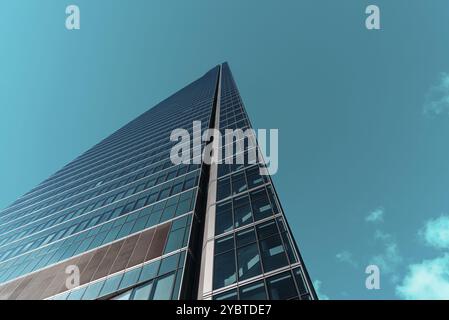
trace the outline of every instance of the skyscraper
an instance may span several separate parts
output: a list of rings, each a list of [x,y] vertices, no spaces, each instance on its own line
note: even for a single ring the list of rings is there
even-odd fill
[[[201,133],[208,129],[247,129],[251,126],[229,68],[226,63],[212,69],[203,76],[126,125],[96,145],[0,212],[0,299],[206,299],[316,299],[315,293],[285,218],[270,177],[258,173],[264,163],[220,164],[197,161],[175,165],[169,155],[175,142],[169,138],[174,129],[183,128],[193,135],[193,121],[201,121]],[[201,151],[210,142],[199,141]],[[245,146],[245,157],[251,147]]]

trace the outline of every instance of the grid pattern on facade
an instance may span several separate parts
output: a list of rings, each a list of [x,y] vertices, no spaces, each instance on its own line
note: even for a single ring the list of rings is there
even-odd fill
[[[145,266],[140,265],[159,259],[162,266],[169,256],[188,247],[191,236],[192,226],[198,224],[196,210],[200,179],[205,170],[201,164],[186,164],[174,165],[170,160],[170,149],[176,143],[170,140],[170,133],[177,128],[185,128],[192,134],[192,121],[201,121],[207,125],[202,130],[206,129],[212,115],[219,67],[217,67],[129,123],[67,165],[5,209],[0,212],[0,297],[5,299],[40,298],[96,299],[113,296],[132,286],[143,283],[134,275]],[[147,277],[142,280],[154,284],[153,292],[147,288],[149,298],[179,298],[182,275],[189,254],[185,254],[168,276],[161,268],[151,279]],[[63,270],[72,263],[80,267],[81,281],[79,288],[67,290],[64,279],[68,277]],[[169,294],[161,293],[169,284],[173,285]],[[39,290],[51,282],[47,289]],[[133,267],[133,275],[127,275]],[[159,231],[164,226],[165,234]],[[102,294],[103,288],[107,294]]]
[[[308,299],[315,298],[315,294],[302,264],[299,253],[295,246],[272,182],[269,176],[260,175],[259,168],[264,164],[252,164],[249,160],[256,143],[250,144],[244,140],[244,163],[239,164],[235,152],[233,164],[218,163],[216,208],[215,213],[215,238],[213,264],[213,299]],[[252,127],[228,65],[224,64],[222,70],[220,115],[219,120],[221,133],[225,136],[225,129],[248,129]],[[222,153],[225,154],[226,141],[223,137]],[[210,298],[209,294],[204,298]]]

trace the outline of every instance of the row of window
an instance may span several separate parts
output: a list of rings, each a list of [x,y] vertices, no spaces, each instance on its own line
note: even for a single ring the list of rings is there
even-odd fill
[[[38,187],[42,188],[52,180],[51,190],[59,188],[48,195],[49,190],[37,194],[33,192],[33,196],[34,198],[45,193],[46,198],[73,188],[72,182],[76,182],[76,185],[81,185],[86,182],[94,180],[109,173],[116,171],[118,168],[122,168],[145,159],[158,155],[159,156],[146,162],[144,166],[157,162],[167,157],[166,150],[170,148],[170,143],[165,139],[161,140],[158,136],[159,143],[155,144],[149,144],[150,140],[144,140],[146,147],[138,149],[134,151],[129,149],[129,143],[126,150],[121,157],[116,157],[111,161],[103,161],[100,166],[93,167],[88,170],[81,173],[70,178],[70,180],[64,179],[63,183],[55,183],[53,180],[58,175],[55,175],[50,179]],[[27,196],[14,203],[16,207],[10,210],[5,210],[4,213],[10,212],[15,210],[19,210],[25,206],[25,204],[18,207],[16,205],[31,198]],[[125,169],[113,176],[113,179],[124,175]],[[130,160],[129,159],[136,155],[139,157]],[[43,204],[38,207],[48,206],[47,204]],[[95,162],[99,162],[99,159],[95,157]],[[90,175],[81,180],[81,176],[85,176]],[[124,159],[129,160],[125,163],[122,163]],[[209,116],[203,116],[205,121]],[[131,172],[138,169],[131,168]],[[160,156],[159,152],[165,153]],[[138,167],[142,168],[142,163]],[[106,172],[103,169],[108,168]],[[162,133],[158,132],[159,136]],[[93,175],[90,173],[96,173]],[[59,187],[65,187],[62,189]]]
[[[14,215],[15,219],[6,218],[9,222],[16,221],[15,223],[7,226],[4,224],[4,228],[0,228],[0,232],[4,232],[22,225],[48,216],[65,209],[86,201],[94,197],[97,197],[112,190],[116,190],[117,193],[121,191],[115,189],[117,189],[134,182],[137,184],[139,180],[150,175],[154,175],[148,183],[149,187],[156,185],[158,180],[161,182],[168,180],[168,176],[174,177],[179,176],[197,168],[196,166],[190,167],[186,165],[177,166],[173,168],[169,169],[172,165],[170,159],[160,163],[157,163],[152,167],[146,170],[127,177],[113,184],[97,190],[94,192],[87,193],[81,196],[77,197],[71,201],[62,204],[56,207],[46,209],[38,213],[30,214],[18,216]],[[83,190],[77,190],[77,194],[83,192]],[[95,186],[98,186],[99,182],[95,182]],[[145,187],[140,185],[137,187],[142,187],[141,191]],[[135,170],[139,170],[142,168],[135,168]],[[101,180],[102,184],[108,181],[102,181]],[[155,182],[151,186],[151,181]]]
[[[76,233],[105,221],[109,220],[160,200],[183,191],[190,189],[197,185],[199,170],[188,175],[166,183],[147,192],[129,198],[126,203],[116,203],[114,211],[104,213],[103,210],[86,215],[84,220],[79,219],[70,221],[57,226],[47,232],[51,233],[44,236],[36,234],[38,225],[24,231],[34,234],[30,237],[11,243],[11,238],[24,235],[21,233],[17,233],[13,234],[7,239],[10,243],[2,248],[0,252],[0,261],[16,256],[29,250],[32,250],[42,245],[53,242]],[[65,220],[73,219],[81,215],[86,211],[91,211],[108,204],[106,201],[112,197],[106,199],[102,199],[95,203],[71,213],[69,217],[65,214]],[[127,196],[128,193],[135,192],[140,188],[138,187],[127,190],[128,192],[121,192],[122,196]],[[145,182],[141,187],[145,187]]]
[[[225,201],[218,203],[216,207],[215,234],[218,235],[232,230],[258,221],[279,213],[279,209],[275,201],[274,193],[271,186],[268,186],[259,188]]]
[[[214,290],[254,277],[297,262],[297,259],[294,253],[291,242],[282,219],[280,218],[270,220],[227,236],[215,239],[214,260],[214,267],[213,286]]]
[[[172,218],[173,211],[177,215],[184,211],[191,211],[195,202],[196,190],[192,190],[180,195],[158,203],[151,207],[147,207],[140,210],[114,220],[110,221],[99,226],[60,241],[38,249],[6,262],[1,265],[0,270],[0,282],[4,282],[17,277],[34,271],[69,258],[81,253],[94,249],[100,246],[149,228],[159,223],[165,222]],[[188,240],[191,215],[187,215],[174,221],[165,247],[164,252],[167,253],[180,248],[186,245]],[[177,208],[185,208],[177,214],[176,212]]]
[[[145,124],[144,130],[136,130],[128,137],[121,136],[118,140],[122,146],[117,147],[117,144],[113,146],[109,145],[97,146],[91,149],[90,159],[88,161],[85,157],[86,153],[71,163],[66,166],[60,171],[49,179],[45,181],[45,184],[58,180],[62,177],[72,173],[75,171],[79,171],[85,167],[98,168],[91,165],[96,165],[101,160],[103,164],[106,162],[111,163],[112,161],[106,159],[119,159],[121,161],[129,155],[132,156],[139,154],[147,150],[167,150],[168,146],[166,144],[171,131],[175,128],[183,127],[187,127],[192,123],[193,119],[205,122],[211,117],[203,112],[209,107],[204,105],[189,112],[184,111],[189,117],[181,117],[179,113],[175,117],[176,119],[169,121],[169,125],[160,119],[158,122],[163,122],[159,129],[153,128],[153,132],[149,131],[148,124]],[[148,146],[144,149],[140,147],[144,145]]]
[[[135,268],[123,273],[113,275],[107,278],[83,287],[74,289],[56,296],[51,300],[91,300],[98,299],[112,295],[116,292],[120,292],[129,288],[134,287],[111,299],[124,300],[124,299],[143,300],[164,300],[172,297],[176,299],[179,291],[179,283],[177,290],[173,290],[176,275],[179,274],[179,281],[184,267],[185,255],[185,251],[181,252],[162,259],[145,264],[143,266]],[[138,283],[142,285],[135,287]]]
[[[259,173],[259,168],[257,165],[240,172],[234,173],[230,176],[227,176],[218,180],[217,185],[217,202],[227,198],[232,195],[235,195],[263,184],[267,181],[265,176],[261,176]]]
[[[311,297],[306,286],[303,273],[300,267],[299,267],[291,271],[288,271],[236,288],[214,296],[213,300],[291,300],[295,299],[310,300]]]
[[[118,201],[128,197],[127,211],[135,200],[136,197],[142,197],[151,192],[151,200],[145,204],[149,204],[166,197],[167,191],[161,192],[161,190],[166,190],[171,187],[169,196],[192,187],[192,183],[195,184],[197,172],[195,172],[172,181],[158,187],[153,187],[158,180],[159,184],[165,180],[172,179],[172,172],[182,175],[189,170],[193,170],[197,167],[193,165],[190,166],[184,166],[166,171],[146,182],[135,184],[130,188],[126,190],[119,190],[108,196],[101,197],[86,204],[82,207],[77,208],[70,212],[59,213],[52,218],[48,217],[39,221],[40,223],[30,224],[22,229],[22,231],[8,234],[0,237],[0,246],[5,243],[14,241],[49,228],[58,224],[81,216],[85,216],[89,213],[89,218],[99,213],[94,211],[102,207],[108,206],[115,203],[116,208],[123,204],[123,200],[119,205]],[[140,192],[140,194],[130,198],[129,197]],[[141,193],[142,191],[148,189],[148,191]],[[70,222],[72,225],[75,221]]]

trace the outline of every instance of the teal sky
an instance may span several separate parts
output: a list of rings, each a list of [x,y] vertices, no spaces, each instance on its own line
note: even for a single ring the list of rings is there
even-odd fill
[[[304,0],[279,1],[241,0],[216,1],[118,0],[29,0],[25,1],[1,0],[0,5],[0,179],[0,207],[5,207],[58,169],[129,121],[221,62],[229,62],[252,122],[258,128],[278,128],[280,142],[279,169],[274,182],[312,278],[317,282],[322,298],[347,299],[449,298],[449,2],[445,0],[420,1]],[[365,27],[365,7],[370,4],[379,5],[381,12],[381,31],[368,31]],[[79,5],[81,12],[81,31],[65,30],[65,7],[70,4]],[[372,263],[379,265],[381,273],[381,290],[365,289],[365,267]]]

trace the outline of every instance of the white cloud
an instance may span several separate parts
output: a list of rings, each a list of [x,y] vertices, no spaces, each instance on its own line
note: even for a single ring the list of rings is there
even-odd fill
[[[384,215],[385,212],[383,208],[378,208],[368,214],[365,218],[365,221],[368,222],[374,222],[374,223],[383,221]]]
[[[398,269],[402,265],[403,261],[403,257],[400,253],[398,245],[394,237],[390,234],[384,232],[380,230],[376,230],[374,234],[374,239],[378,241],[382,244],[383,248],[382,252],[371,257],[369,263],[373,264],[378,266],[381,273],[389,276],[389,280],[393,283],[399,282],[399,277],[397,273]]]
[[[397,281],[397,275],[394,274],[399,266],[402,264],[403,259],[399,252],[398,245],[394,242],[390,242],[385,244],[384,252],[381,253],[372,257],[370,263],[378,266],[381,273],[391,275],[390,279],[394,282]]]
[[[312,282],[315,289],[315,291],[317,295],[320,300],[330,300],[329,296],[326,295],[321,292],[321,287],[322,283],[320,280],[316,280]]]
[[[440,78],[438,84],[430,88],[427,94],[423,109],[423,114],[431,116],[437,116],[443,114],[449,114],[449,74],[445,73],[441,73]]]
[[[439,249],[449,249],[449,216],[442,215],[438,218],[429,220],[426,224],[424,228],[419,231],[419,234],[424,240],[428,245]]]
[[[354,267],[355,267],[359,264],[354,260],[352,253],[348,251],[345,250],[336,254],[336,259],[340,262],[347,263]]]
[[[400,285],[396,287],[396,294],[400,297],[406,299],[449,299],[449,254],[447,253],[440,257],[430,260],[426,260],[418,264],[409,265],[408,272]]]

